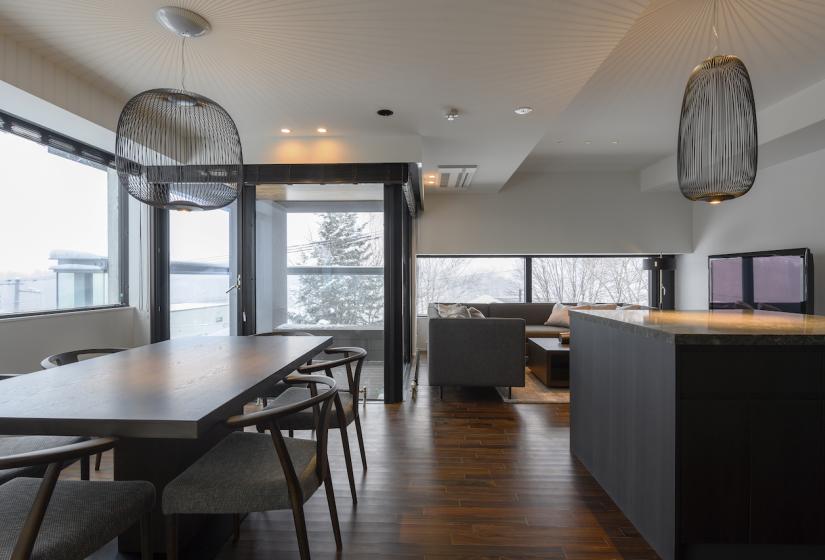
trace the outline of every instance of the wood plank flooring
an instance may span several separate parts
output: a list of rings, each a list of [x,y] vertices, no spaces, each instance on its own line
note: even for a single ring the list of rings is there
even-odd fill
[[[451,560],[510,559],[648,560],[658,558],[593,479],[569,453],[569,409],[567,405],[504,405],[492,390],[446,389],[444,401],[439,401],[437,389],[426,387],[426,371],[422,371],[422,384],[416,398],[398,405],[367,404],[362,410],[369,470],[362,474],[353,428],[350,433],[360,503],[354,508],[350,499],[340,442],[336,432],[331,430],[330,452],[344,543],[343,553],[336,555],[324,493],[319,491],[306,505],[312,558]],[[250,514],[243,522],[240,542],[226,545],[219,556],[222,560],[299,559],[291,515],[288,511]],[[100,478],[111,477],[111,458],[105,456]],[[115,547],[111,546],[93,558],[117,558]],[[75,477],[79,474],[76,466],[65,475]]]

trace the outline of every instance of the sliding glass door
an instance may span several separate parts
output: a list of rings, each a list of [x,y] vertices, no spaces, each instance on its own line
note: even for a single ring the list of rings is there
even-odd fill
[[[232,287],[238,279],[231,261],[235,224],[235,203],[226,208],[207,212],[171,212],[169,228],[170,266],[170,337],[225,335],[237,334],[232,308]]]

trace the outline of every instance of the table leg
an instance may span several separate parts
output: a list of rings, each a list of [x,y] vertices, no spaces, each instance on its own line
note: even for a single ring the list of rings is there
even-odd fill
[[[165,526],[161,508],[162,493],[166,485],[230,432],[221,424],[200,439],[162,439],[124,438],[120,440],[114,454],[114,480],[145,480],[153,483],[156,490],[156,505],[151,517],[153,549],[155,553],[165,553]],[[233,521],[231,515],[180,516],[178,541],[180,546],[180,558],[214,558],[233,532]],[[140,530],[136,527],[124,533],[118,540],[120,552],[137,553],[140,549]]]

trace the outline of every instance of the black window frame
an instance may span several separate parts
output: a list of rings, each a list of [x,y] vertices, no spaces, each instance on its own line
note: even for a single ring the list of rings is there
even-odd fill
[[[533,259],[550,258],[625,258],[662,259],[663,255],[643,254],[509,254],[496,254],[492,255],[478,254],[439,254],[424,253],[415,255],[415,259],[424,258],[458,258],[469,259],[478,258],[482,259],[499,258],[519,258],[524,260],[524,303],[533,303],[533,284],[532,279]],[[660,300],[661,289],[658,285],[658,275],[655,271],[651,270],[648,277],[648,286],[649,294],[648,305],[655,308],[668,309],[674,309],[675,299],[675,274],[673,270],[669,270],[662,273],[662,280],[665,296]],[[664,255],[671,262],[675,261],[674,255]],[[426,314],[420,314],[416,313],[415,317],[426,317]]]
[[[111,169],[115,169],[115,156],[111,153],[9,113],[0,110],[0,130],[20,137],[38,144],[60,150],[77,157]],[[118,193],[118,278],[120,302],[115,304],[100,305],[15,313],[0,313],[0,320],[86,312],[129,307],[129,224],[128,193],[123,186],[119,184]]]

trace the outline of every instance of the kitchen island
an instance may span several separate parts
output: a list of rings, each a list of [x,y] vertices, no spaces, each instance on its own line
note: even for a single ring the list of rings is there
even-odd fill
[[[825,558],[825,318],[772,312],[727,311],[699,312],[657,311],[571,311],[571,450],[664,560],[704,558]]]

